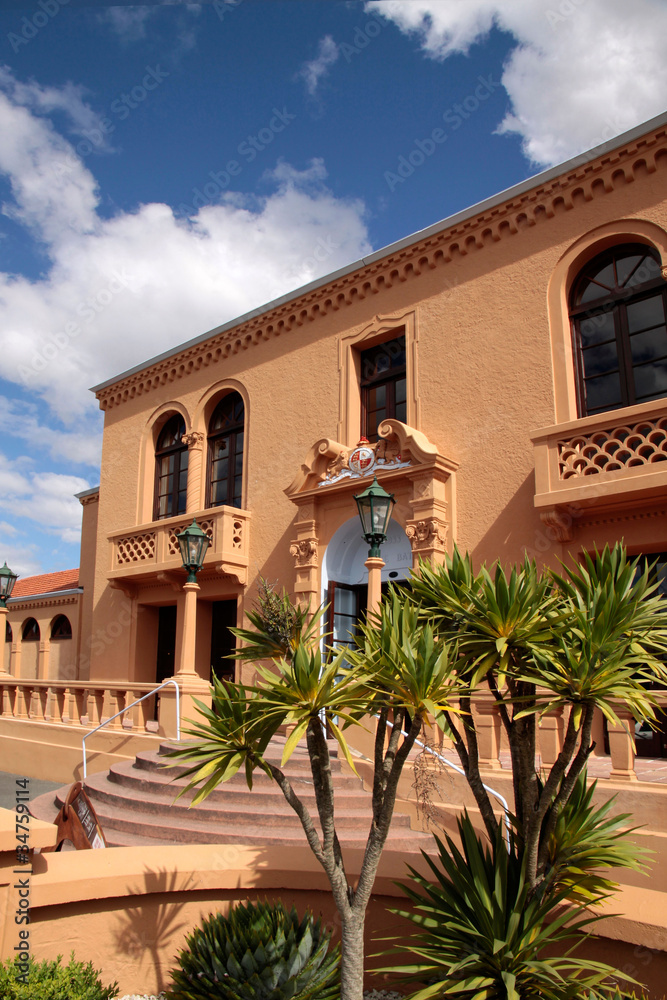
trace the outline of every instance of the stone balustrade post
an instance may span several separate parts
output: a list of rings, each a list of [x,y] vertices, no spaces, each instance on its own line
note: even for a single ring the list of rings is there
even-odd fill
[[[564,708],[560,706],[545,713],[541,718],[539,725],[539,744],[542,766],[548,770],[554,765],[563,746],[564,736]]]
[[[634,768],[635,752],[634,740],[635,722],[633,714],[626,706],[614,706],[621,725],[608,724],[608,730],[609,744],[612,767],[609,778],[625,781],[638,781]]]
[[[476,693],[473,698],[472,709],[475,720],[478,741],[479,763],[481,768],[491,770],[497,770],[501,768],[499,758],[501,734],[501,720],[498,707],[492,694]]]

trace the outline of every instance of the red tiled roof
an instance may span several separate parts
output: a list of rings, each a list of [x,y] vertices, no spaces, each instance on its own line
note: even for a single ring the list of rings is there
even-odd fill
[[[79,587],[79,568],[55,572],[17,579],[12,594],[12,598],[31,596]]]

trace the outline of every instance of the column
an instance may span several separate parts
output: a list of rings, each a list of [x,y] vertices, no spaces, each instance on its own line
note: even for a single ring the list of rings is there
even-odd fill
[[[200,432],[193,432],[183,436],[182,440],[188,447],[188,474],[187,479],[186,514],[198,512],[203,506],[203,500],[201,492],[203,454],[205,442],[205,435]]]
[[[180,634],[174,678],[178,685],[180,698],[180,713],[181,723],[200,719],[194,703],[194,699],[210,704],[210,684],[198,675],[195,669],[197,597],[199,584],[186,582],[183,587],[182,620],[180,632],[177,628],[177,640]],[[160,691],[159,734],[171,739],[176,739],[177,727],[176,692],[173,685],[169,685]]]
[[[7,617],[9,609],[6,607],[0,607],[0,677],[12,676],[5,668],[5,642]]]
[[[381,571],[385,564],[381,558],[377,557],[370,557],[365,561],[365,566],[368,572],[368,594],[367,611],[369,616],[373,613],[378,611],[381,603]]]

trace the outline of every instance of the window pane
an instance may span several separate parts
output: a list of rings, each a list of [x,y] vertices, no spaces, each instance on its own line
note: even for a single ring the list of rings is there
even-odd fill
[[[614,339],[615,335],[614,315],[613,312],[602,312],[584,318],[579,321],[579,328],[581,339],[582,347],[587,347]]]
[[[644,255],[638,254],[617,260],[617,270],[618,282],[619,288],[623,286],[642,259]]]
[[[243,462],[243,458],[242,453],[237,453],[235,456],[234,470],[237,475],[242,472]]]
[[[646,256],[627,282],[625,287],[628,288],[639,286],[660,276],[660,268],[657,262],[650,256]]]
[[[395,410],[395,419],[396,419],[406,424],[407,418],[407,414],[406,405],[403,401],[403,403],[397,403]]]
[[[646,331],[642,333],[632,336],[630,341],[633,361],[635,363],[658,359],[667,356],[667,329],[663,326],[655,329]]]
[[[638,402],[650,397],[661,396],[667,394],[667,360],[634,368],[635,391]]]
[[[405,403],[406,399],[406,379],[404,378],[396,381],[395,384],[395,399],[396,403]]]
[[[609,289],[613,289],[615,287],[615,283],[613,263],[609,263],[601,269],[591,276],[599,285],[602,285]]]
[[[335,609],[336,613],[346,613],[352,615],[356,615],[357,603],[356,593],[351,590],[346,590],[338,586],[335,591]]]
[[[665,323],[665,315],[663,298],[661,294],[627,305],[628,330],[632,333]]]
[[[619,369],[616,343],[614,342],[599,346],[583,351],[583,357],[584,371],[587,378]]]
[[[392,371],[399,371],[405,367],[405,336],[389,341],[378,345],[361,353],[361,375],[362,385]]]
[[[381,385],[369,391],[369,410],[376,411],[380,409],[384,409],[386,405],[386,385]]]
[[[598,410],[618,408],[623,405],[619,372],[586,380],[585,387],[587,409],[589,413]]]

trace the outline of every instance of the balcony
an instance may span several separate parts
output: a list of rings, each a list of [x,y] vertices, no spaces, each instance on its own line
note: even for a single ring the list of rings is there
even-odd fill
[[[246,584],[249,559],[249,541],[250,513],[233,507],[223,506],[216,508],[162,520],[112,533],[109,537],[111,548],[111,570],[108,575],[109,580],[130,583],[147,581],[182,568],[177,535],[196,518],[198,524],[211,540],[205,556],[203,570],[210,569],[233,576],[242,584]]]
[[[534,505],[542,511],[584,507],[609,508],[667,495],[667,398],[543,428],[533,433],[536,491]]]

